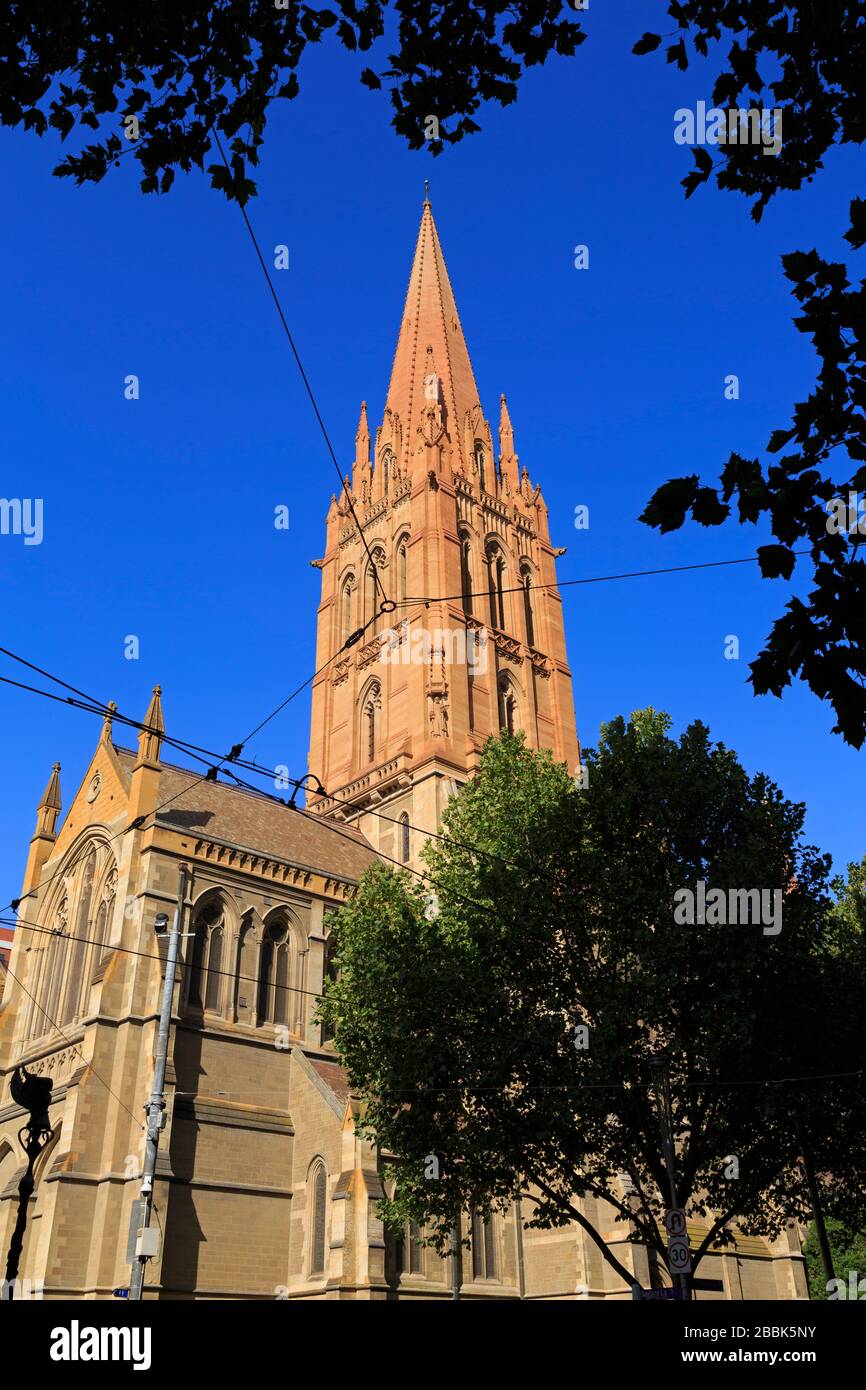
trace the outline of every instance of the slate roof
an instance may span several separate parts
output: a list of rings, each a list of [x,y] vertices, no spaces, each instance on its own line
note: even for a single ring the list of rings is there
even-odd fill
[[[198,780],[196,772],[161,761],[159,803],[167,803],[157,816],[157,823],[198,837],[225,842],[235,847],[346,880],[357,881],[364,869],[376,861],[375,853],[361,833],[354,828],[279,804],[253,793],[224,783]],[[130,777],[138,756],[130,750],[114,746],[126,779]]]

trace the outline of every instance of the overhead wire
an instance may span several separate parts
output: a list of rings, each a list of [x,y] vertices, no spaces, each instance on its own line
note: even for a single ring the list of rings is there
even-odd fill
[[[205,780],[212,780],[222,764],[229,760],[230,754],[222,756],[193,744],[177,740],[164,731],[124,715],[108,704],[101,704],[65,681],[6,648],[0,648],[4,654],[47,677],[63,687],[83,696],[85,703],[0,676],[0,682],[58,702],[67,707],[80,709],[157,736],[163,741],[206,765],[206,771],[157,806],[153,811],[115,832],[109,839],[110,843],[135,829],[142,829],[150,817],[156,818],[163,810]],[[325,662],[277,708],[283,708],[336,659],[345,650],[355,643],[371,624],[376,621],[375,617],[347,638],[342,647]],[[48,886],[61,871],[60,866],[54,873],[19,898],[13,897],[0,911],[16,910],[19,904]],[[308,778],[302,778],[294,785],[299,785]],[[249,764],[250,769],[255,769],[256,764]],[[214,758],[218,759],[217,765],[212,764]],[[294,779],[287,779],[291,785]]]
[[[74,1050],[88,1068],[126,1112],[140,1129],[144,1130],[145,1126],[134,1114],[92,1063],[88,1061],[76,1043],[66,1036],[57,1020],[42,1007],[14,972],[7,962],[4,969],[44,1017],[48,1019],[66,1045]],[[68,940],[74,938],[64,938]]]
[[[849,1071],[795,1076],[725,1079],[702,1078],[695,1081],[678,1083],[678,1090],[699,1089],[706,1087],[736,1088],[742,1086],[780,1086],[856,1078],[859,1084],[864,1076],[864,1068]],[[523,1091],[620,1090],[624,1082],[612,1083],[581,1083],[577,1085],[554,1085],[522,1086]],[[257,983],[259,978],[208,967],[202,969],[203,974]],[[35,1000],[13,973],[13,978],[47,1018],[54,1024],[64,1041],[78,1052],[86,1062],[76,1045],[62,1033],[60,1026]],[[279,989],[320,1000],[326,998],[323,994],[295,986],[281,985]],[[417,1088],[412,1088],[412,1094],[445,1094],[467,1088],[448,1088],[430,1087],[419,1092]],[[34,932],[56,936],[56,931],[19,919],[19,924]],[[110,949],[151,960],[157,959],[153,954],[119,946]],[[98,945],[103,944],[96,939],[64,934],[63,940]],[[656,1082],[629,1081],[628,1089],[655,1089]],[[472,1091],[499,1091],[508,1087],[472,1085]],[[85,1063],[97,1074],[90,1063]]]
[[[569,587],[610,582],[619,580],[756,563],[760,562],[760,555],[736,559],[704,562],[680,566],[668,566],[645,570],[546,582],[497,588],[496,593],[524,593],[527,589],[538,592]],[[397,602],[397,607],[453,601],[474,597],[483,598],[488,596],[492,590],[488,589],[465,591],[448,595],[427,595],[409,596]],[[791,552],[795,556],[808,555],[811,551],[804,550]]]
[[[348,507],[357,528],[371,567],[375,586],[381,594],[383,602],[389,603],[367,540],[356,512],[348,483],[342,472],[314,394],[301,360],[269,271],[244,204],[239,198],[238,205],[289,344],[345,495]],[[234,177],[215,126],[211,126],[211,130],[221,158],[230,179]]]

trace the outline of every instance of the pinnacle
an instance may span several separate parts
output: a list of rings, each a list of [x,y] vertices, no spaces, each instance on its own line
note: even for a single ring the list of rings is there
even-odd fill
[[[432,399],[440,402],[443,423],[458,459],[464,453],[463,432],[467,414],[479,404],[479,395],[439,237],[429,201],[425,198],[386,403],[386,412],[398,417],[402,428],[402,462],[409,465],[414,452],[417,430]],[[431,375],[436,377],[436,390],[432,390]]]

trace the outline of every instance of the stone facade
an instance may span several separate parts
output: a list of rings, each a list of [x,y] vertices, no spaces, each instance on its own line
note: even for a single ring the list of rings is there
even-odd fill
[[[484,741],[501,727],[522,728],[531,747],[547,747],[574,769],[579,753],[555,562],[544,498],[519,465],[505,396],[501,397],[497,464],[490,425],[485,419],[429,200],[424,206],[385,407],[372,449],[366,409],[362,404],[351,483],[328,510],[322,576],[309,764],[329,794],[310,798],[312,810],[358,824],[371,844],[385,855],[416,865],[424,834],[400,824],[435,832],[447,797],[476,772]],[[346,652],[345,639],[362,628],[364,636]],[[397,607],[380,615],[383,600]]]
[[[151,1087],[166,938],[154,933],[155,914],[175,910],[181,862],[189,869],[154,1199],[162,1252],[146,1269],[145,1297],[173,1299],[449,1299],[452,1266],[411,1239],[386,1236],[376,1210],[382,1191],[382,1156],[355,1137],[358,1104],[313,1013],[329,969],[329,912],[344,903],[377,853],[416,868],[425,831],[436,830],[446,798],[475,772],[484,740],[500,727],[524,729],[530,746],[549,748],[573,769],[579,754],[553,548],[542,493],[519,468],[507,406],[502,398],[496,465],[431,210],[425,203],[385,411],[372,451],[363,407],[350,490],[376,576],[345,497],[329,507],[322,582],[309,763],[320,789],[305,812],[171,765],[164,758],[160,688],[155,690],[135,752],[115,745],[110,718],[61,826],[60,766],[56,765],[38,809],[0,1012],[0,1247],[5,1251],[16,1216],[22,1113],[10,1098],[9,1077],[18,1063],[53,1078],[52,1140],[39,1162],[20,1274],[23,1286],[52,1299],[101,1299],[129,1283],[129,1235],[144,1153],[143,1107]],[[631,1292],[578,1229],[529,1231],[516,1208],[484,1225],[467,1212],[460,1275],[463,1299],[628,1299]],[[773,1244],[739,1236],[733,1253],[706,1261],[700,1272],[724,1279],[724,1298],[807,1297],[796,1232]],[[590,1200],[581,1207],[645,1287],[654,1277],[644,1249],[628,1244],[609,1210]],[[396,607],[381,614],[382,590]]]

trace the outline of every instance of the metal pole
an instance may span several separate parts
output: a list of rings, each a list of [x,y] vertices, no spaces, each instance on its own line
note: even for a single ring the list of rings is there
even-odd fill
[[[524,1243],[520,1187],[519,1182],[515,1192],[515,1216],[518,1283],[518,1297],[522,1300],[526,1297]]]
[[[659,1106],[659,1121],[670,1192],[671,1207],[676,1210],[679,1206],[676,1183],[674,1145],[673,1140],[673,1121],[670,1088],[670,1077],[668,1064],[663,1058],[650,1063],[656,1075],[656,1084]],[[690,1279],[686,1272],[679,1274],[682,1300],[691,1301]]]
[[[460,1301],[462,1280],[462,1252],[460,1222],[459,1212],[451,1230],[451,1266],[452,1286],[451,1301]]]
[[[140,1212],[139,1229],[149,1228],[153,1202],[153,1185],[162,1115],[165,1107],[164,1096],[165,1074],[179,943],[182,927],[187,885],[187,865],[181,864],[179,868],[178,896],[174,919],[168,942],[165,976],[154,1066],[153,1082],[150,1100],[145,1108],[148,1116],[144,1164],[140,1192]],[[131,1272],[129,1299],[141,1301],[147,1255],[138,1255]]]
[[[4,1300],[14,1300],[15,1291],[27,1220],[29,1204],[35,1186],[34,1171],[37,1158],[54,1136],[48,1112],[53,1084],[52,1079],[28,1073],[25,1067],[19,1066],[12,1075],[10,1089],[13,1101],[28,1112],[28,1122],[19,1130],[18,1138],[27,1156],[27,1165],[19,1183],[19,1200],[16,1223],[9,1244],[3,1294]]]

